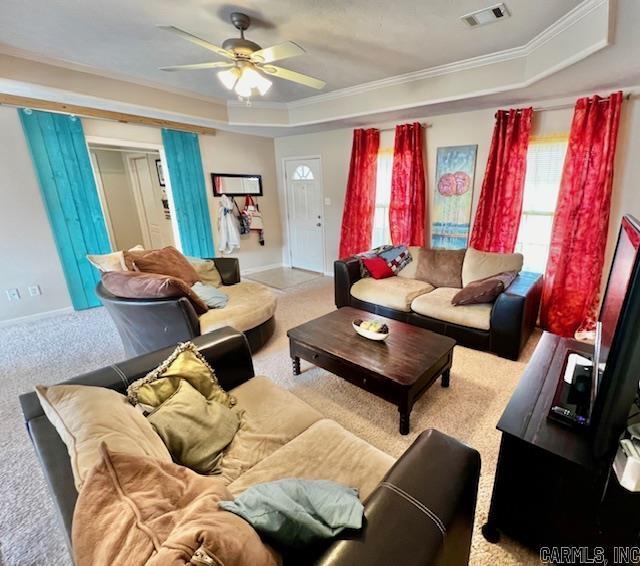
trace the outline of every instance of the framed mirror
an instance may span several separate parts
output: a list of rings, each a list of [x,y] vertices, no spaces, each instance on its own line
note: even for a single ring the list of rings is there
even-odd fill
[[[211,175],[212,179],[213,191],[214,196],[218,197],[224,194],[231,196],[243,196],[247,195],[256,196],[262,196],[263,194],[261,175],[249,174],[213,173]]]

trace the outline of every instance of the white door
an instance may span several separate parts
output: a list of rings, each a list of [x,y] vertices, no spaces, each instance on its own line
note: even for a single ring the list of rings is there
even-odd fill
[[[308,159],[289,159],[285,161],[290,242],[291,266],[317,272],[324,272],[323,191],[321,181],[321,167],[319,157]]]
[[[160,185],[154,179],[150,170],[149,160],[147,155],[130,155],[128,159],[132,181],[134,195],[138,210],[145,248],[150,249],[160,248],[174,244],[171,221],[165,213]]]

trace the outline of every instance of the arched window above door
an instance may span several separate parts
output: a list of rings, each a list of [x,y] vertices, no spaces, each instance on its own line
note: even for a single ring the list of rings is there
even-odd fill
[[[314,175],[310,168],[306,165],[298,165],[294,171],[292,179],[295,180],[314,180]]]

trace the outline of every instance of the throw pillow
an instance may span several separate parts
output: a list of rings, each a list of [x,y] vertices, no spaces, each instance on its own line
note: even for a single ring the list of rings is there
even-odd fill
[[[188,260],[195,269],[199,277],[199,280],[203,283],[215,287],[221,287],[223,283],[221,277],[213,260],[209,259],[203,259],[187,256]]]
[[[468,248],[464,261],[462,269],[462,286],[465,286],[472,282],[509,271],[521,272],[523,264],[523,256],[519,253],[508,254],[479,251],[473,248]]]
[[[361,277],[369,277],[370,275],[364,264],[364,260],[373,258],[378,257],[381,252],[392,248],[392,245],[383,245],[365,252],[353,256],[359,259],[360,267]]]
[[[155,250],[146,250],[141,246],[137,246],[128,250],[123,251],[123,254],[127,270],[132,271],[137,271],[134,261]]]
[[[203,314],[208,311],[207,305],[194,293],[186,282],[177,278],[161,274],[130,271],[113,271],[102,274],[102,283],[109,292],[118,297],[134,299],[156,299],[186,297],[190,301],[198,315]]]
[[[214,286],[208,284],[204,284],[200,282],[196,282],[191,289],[209,308],[223,308],[228,304],[229,296],[218,289]]]
[[[159,406],[164,402],[177,390],[181,380],[185,380],[208,400],[218,402],[228,407],[235,405],[236,399],[224,391],[218,382],[214,371],[192,342],[180,343],[169,357],[154,370],[130,385],[127,390],[129,401],[134,405],[139,403],[148,407],[155,408]]]
[[[134,260],[135,267],[140,271],[148,273],[158,273],[178,278],[184,280],[190,287],[201,279],[200,278],[194,267],[189,262],[185,256],[172,246],[168,246],[161,249],[152,251]]]
[[[233,501],[220,501],[219,507],[243,517],[247,521],[259,532],[267,535],[269,539],[290,547],[299,548],[319,540],[332,538],[345,529],[361,529],[364,509],[359,499],[357,490],[331,481],[320,480],[284,479],[276,481],[253,485],[243,492]]]
[[[126,397],[113,390],[101,387],[65,384],[50,386],[37,386],[36,391],[46,416],[53,425],[67,447],[76,488],[80,491],[90,471],[101,459],[99,448],[103,441],[112,451],[141,456],[147,456],[167,462],[171,462],[171,457],[162,441],[142,414],[128,403]]]
[[[209,401],[183,378],[176,390],[169,398],[147,415],[147,418],[168,449],[174,461],[190,468],[197,472],[205,474],[213,472],[217,465],[224,449],[233,439],[239,427],[239,415],[227,407],[215,401]]]
[[[116,251],[108,254],[94,255],[87,255],[87,260],[101,272],[118,271],[124,271],[128,270],[125,258],[125,253],[135,253],[144,249],[140,244],[126,251]]]
[[[409,246],[408,250],[413,260],[404,267],[396,274],[400,277],[411,279],[417,279],[415,277],[418,265],[418,261],[421,250],[425,249],[418,246]]]
[[[511,271],[488,277],[487,278],[472,282],[467,285],[452,298],[452,304],[456,306],[493,302],[501,293],[505,291],[517,276],[517,272]]]
[[[125,271],[127,268],[124,259],[124,255],[122,251],[117,251],[109,254],[91,254],[86,256],[88,261],[101,272],[120,271]]]
[[[230,499],[231,495],[222,481],[213,477],[201,476],[185,467],[169,462],[115,453],[103,446],[100,460],[88,479],[76,502],[72,526],[72,545],[76,566],[102,566],[131,565],[160,566],[184,564],[199,565],[228,565],[277,566],[279,561],[274,552],[262,542],[253,528],[241,518],[218,508],[218,501]]]
[[[385,260],[381,257],[375,257],[371,258],[363,258],[362,262],[369,275],[375,279],[382,279],[394,276],[394,273]]]
[[[462,268],[466,250],[422,249],[419,254],[418,263],[415,278],[429,283],[435,287],[462,288]]]

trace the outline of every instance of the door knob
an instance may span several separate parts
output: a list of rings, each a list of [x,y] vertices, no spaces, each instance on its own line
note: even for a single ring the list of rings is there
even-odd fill
[[[316,225],[317,227],[321,227],[321,223],[319,221]]]

